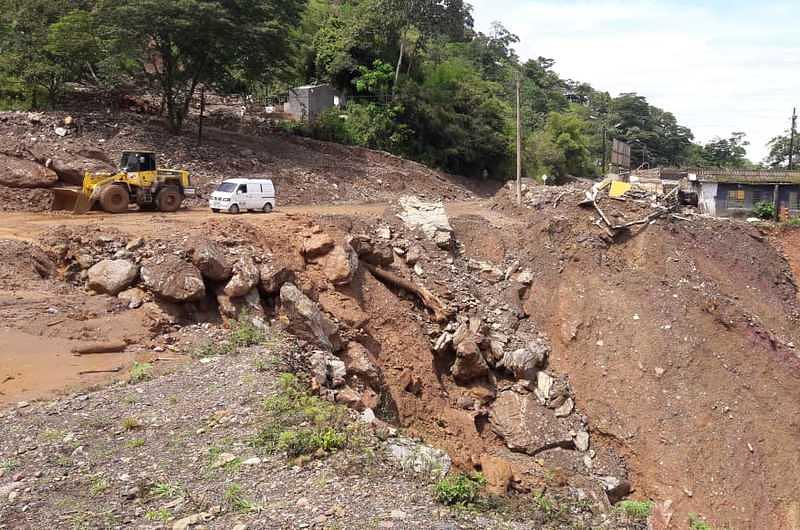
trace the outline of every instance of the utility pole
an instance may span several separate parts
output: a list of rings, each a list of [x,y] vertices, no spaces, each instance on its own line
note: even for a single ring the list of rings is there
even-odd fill
[[[791,129],[790,138],[790,143],[788,163],[788,169],[790,172],[793,168],[793,158],[794,142],[796,126],[797,115],[796,114],[796,106],[793,110]]]
[[[606,152],[607,148],[607,139],[606,141],[607,133],[607,127],[604,122],[602,125],[602,151],[603,149],[602,156],[602,177],[605,178],[606,174],[607,160],[607,156]]]
[[[521,82],[521,74],[518,73],[516,80],[516,158],[516,186],[517,204],[521,206],[521,184],[522,162],[522,156],[521,152],[522,144],[521,121],[520,104]]]
[[[200,111],[198,133],[198,145],[201,145],[202,141],[203,126],[203,122],[205,106],[205,86],[201,84],[200,95]]]

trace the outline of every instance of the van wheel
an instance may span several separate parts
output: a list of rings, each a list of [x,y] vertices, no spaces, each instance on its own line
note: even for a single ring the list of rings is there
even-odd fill
[[[238,214],[240,210],[238,205],[236,204],[232,204],[229,209],[229,213],[234,214]]]
[[[271,213],[273,208],[272,207],[271,203],[268,202],[263,206],[262,211],[265,213]]]
[[[130,200],[128,192],[121,186],[112,184],[107,186],[101,191],[99,199],[103,210],[110,213],[121,213],[127,211],[129,202]]]

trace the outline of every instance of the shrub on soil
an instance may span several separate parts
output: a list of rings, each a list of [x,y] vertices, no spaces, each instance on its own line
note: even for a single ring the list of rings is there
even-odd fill
[[[615,509],[622,512],[631,519],[640,520],[648,519],[646,518],[651,514],[654,503],[650,501],[623,500],[615,505]]]
[[[351,439],[350,431],[346,423],[347,415],[345,409],[310,394],[293,374],[282,374],[279,379],[279,389],[277,393],[266,400],[264,404],[269,423],[254,437],[251,443],[269,453],[284,453],[290,458],[295,458],[305,455],[319,455],[331,453],[345,447]]]
[[[476,502],[479,498],[480,492],[486,481],[482,474],[462,474],[445,477],[436,484],[435,489],[436,500],[441,503],[447,505],[457,505],[464,506]]]

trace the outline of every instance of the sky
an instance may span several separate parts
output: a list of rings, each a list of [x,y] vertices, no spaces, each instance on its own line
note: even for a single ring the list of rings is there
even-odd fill
[[[789,128],[792,108],[800,103],[800,2],[778,1],[708,0],[703,2],[614,0],[579,1],[571,0],[468,0],[472,4],[476,29],[487,33],[495,20],[521,38],[515,49],[523,60],[543,56],[556,60],[555,70],[563,77],[585,82],[614,96],[624,92],[636,92],[646,97],[650,103],[675,114],[679,123],[692,129],[696,141],[704,143],[717,136],[727,138],[732,131],[744,131],[749,141],[748,157],[755,162],[761,161],[768,152],[766,142]]]

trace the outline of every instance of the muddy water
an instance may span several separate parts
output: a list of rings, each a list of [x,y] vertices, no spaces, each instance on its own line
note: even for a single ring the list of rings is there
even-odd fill
[[[0,328],[0,407],[12,403],[56,396],[77,388],[94,384],[105,383],[124,376],[133,358],[132,354],[118,353],[78,356],[73,355],[70,350],[82,342],[64,339],[38,336],[6,328]],[[119,373],[94,374],[80,375],[81,371],[114,369],[118,367],[122,368]]]

